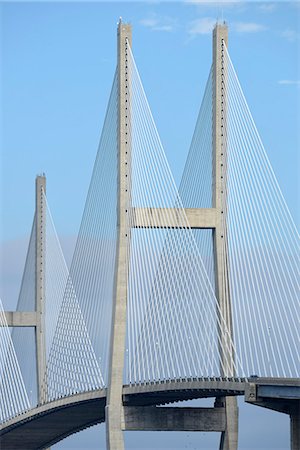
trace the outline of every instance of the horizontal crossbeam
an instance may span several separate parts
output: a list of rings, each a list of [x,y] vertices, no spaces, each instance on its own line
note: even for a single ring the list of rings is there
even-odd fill
[[[123,430],[132,431],[144,430],[145,431],[194,431],[219,432],[225,430],[225,408],[206,408],[184,407],[167,407],[145,406],[126,406],[123,408],[122,427]]]
[[[4,312],[7,324],[10,327],[36,327],[37,325],[37,313],[33,311],[31,312],[9,311],[5,311],[7,312]],[[0,323],[0,327],[5,325]]]
[[[185,208],[185,214],[183,214],[181,209],[173,208],[135,208],[132,208],[131,224],[132,228],[186,228],[188,223],[189,227],[195,229],[212,229],[216,228],[217,222],[217,209],[213,208]]]

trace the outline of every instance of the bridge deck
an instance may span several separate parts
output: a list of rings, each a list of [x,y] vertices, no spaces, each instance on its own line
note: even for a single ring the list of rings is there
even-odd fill
[[[95,391],[77,394],[57,400],[35,408],[2,424],[1,433],[1,447],[9,450],[23,448],[29,449],[46,448],[58,442],[64,438],[74,433],[96,424],[104,422],[105,418],[106,390]],[[159,405],[193,399],[212,397],[244,395],[248,384],[247,379],[238,379],[205,378],[201,379],[190,379],[172,380],[168,382],[155,382],[147,384],[130,386],[123,386],[123,401],[125,406],[144,406]],[[258,379],[261,385],[278,385],[295,386],[299,384],[299,380],[284,379],[263,379]]]

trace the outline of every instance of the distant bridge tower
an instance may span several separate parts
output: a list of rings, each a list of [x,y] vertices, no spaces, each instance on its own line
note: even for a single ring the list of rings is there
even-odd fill
[[[35,329],[36,347],[37,373],[38,397],[38,404],[41,404],[47,401],[47,389],[45,376],[46,372],[46,341],[45,318],[45,313],[46,301],[45,294],[46,288],[45,284],[46,262],[45,252],[46,250],[46,206],[45,202],[46,186],[46,177],[44,175],[36,177],[36,211],[35,215],[36,227],[36,263],[35,286],[35,291],[36,325]]]
[[[131,175],[130,171],[131,149],[130,134],[131,120],[128,102],[131,91],[130,71],[128,69],[128,47],[131,43],[131,25],[122,23],[121,18],[118,27],[118,172],[118,234],[116,264],[115,269],[113,318],[110,348],[111,355],[106,412],[107,448],[111,450],[120,450],[124,449],[122,430],[125,430],[124,419],[129,411],[122,401],[123,376],[125,349],[127,310],[129,257],[131,233],[131,229],[127,216],[130,203]],[[225,93],[226,73],[226,68],[224,64],[224,43],[227,44],[228,36],[228,26],[216,24],[213,35],[213,153],[212,157],[213,193],[211,213],[214,218],[213,235],[214,261],[216,296],[227,327],[232,337],[232,325],[228,270],[228,260],[226,240],[226,175],[225,171],[226,151],[226,137],[223,131],[226,112],[226,97]],[[215,412],[222,413],[222,419],[225,424],[223,429],[217,419],[209,431],[222,431],[220,450],[237,450],[238,422],[237,403],[235,398],[228,397],[217,401],[215,405]],[[234,376],[234,353],[230,338],[221,325],[219,330],[220,338],[220,365],[223,366],[222,375],[227,376]],[[178,416],[178,408],[168,408],[170,430],[180,431],[174,418]],[[156,413],[156,408],[151,408],[148,412],[152,420]],[[199,418],[199,431],[207,431]],[[134,412],[131,408],[131,421],[134,422]]]
[[[35,331],[36,359],[37,389],[37,397],[38,405],[44,404],[47,400],[47,385],[45,377],[46,371],[46,341],[45,318],[45,295],[46,257],[45,253],[46,249],[46,206],[45,202],[46,184],[46,175],[36,176],[35,191],[35,227],[34,225],[35,234],[34,238],[35,242],[35,311],[6,311],[5,313],[8,326],[13,327],[33,327]]]

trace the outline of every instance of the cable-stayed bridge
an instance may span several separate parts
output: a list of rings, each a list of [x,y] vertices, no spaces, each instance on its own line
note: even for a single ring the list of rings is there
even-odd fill
[[[1,445],[5,448],[46,448],[70,434],[100,422],[106,421],[107,449],[124,449],[122,430],[216,431],[221,433],[220,448],[231,450],[238,446],[238,414],[236,396],[244,394],[246,401],[289,414],[291,418],[291,449],[299,449],[299,441],[299,237],[280,190],[254,123],[228,52],[228,33],[226,24],[216,25],[213,36],[213,60],[180,187],[176,187],[148,104],[132,51],[130,26],[120,21],[118,28],[118,61],[91,182],[71,266],[67,268],[47,201],[45,176],[36,179],[36,208],[20,292],[17,311],[8,313],[1,305]],[[205,408],[162,405],[211,396],[216,399],[214,408]]]

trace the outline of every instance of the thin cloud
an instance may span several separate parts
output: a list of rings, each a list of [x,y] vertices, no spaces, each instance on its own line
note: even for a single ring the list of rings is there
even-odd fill
[[[152,16],[142,19],[139,21],[140,25],[141,25],[148,28],[152,31],[170,32],[174,31],[177,27],[177,20],[173,18],[169,17],[160,17],[156,15],[152,15]]]
[[[226,7],[231,7],[236,6],[237,2],[239,4],[243,3],[243,0],[233,0],[229,1],[225,0],[219,0],[217,3],[216,0],[185,0],[186,5],[187,4],[199,6],[211,6]]]
[[[157,25],[158,22],[157,19],[149,18],[145,19],[140,20],[140,24],[146,27],[150,27],[151,28]]]
[[[290,42],[294,42],[299,39],[299,35],[300,36],[298,32],[290,28],[288,28],[282,32],[281,35],[284,38]]]
[[[273,12],[277,7],[278,6],[274,3],[270,3],[272,2],[268,3],[264,3],[260,5],[259,6],[259,10],[263,12],[268,13]]]
[[[287,80],[279,80],[278,83],[280,85],[293,85],[300,86],[300,80],[291,80],[285,79]]]
[[[261,24],[252,22],[237,22],[233,24],[234,30],[239,33],[255,33],[259,32],[264,31],[268,28],[267,27]]]
[[[211,17],[207,17],[205,18],[197,19],[189,23],[188,32],[191,35],[195,35],[200,34],[202,35],[211,33],[216,23],[216,19],[210,18]]]
[[[154,26],[153,29],[155,31],[161,31],[170,32],[174,31],[174,26],[170,25],[157,25],[159,26]]]
[[[211,34],[211,33],[217,22],[216,19],[209,17],[205,17],[200,19],[197,19],[189,23],[188,30],[189,35],[194,35],[201,34],[199,35]],[[232,23],[232,28],[239,33],[255,33],[263,31],[267,29],[267,27],[263,25],[257,23],[243,22]]]

